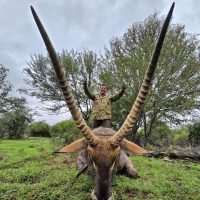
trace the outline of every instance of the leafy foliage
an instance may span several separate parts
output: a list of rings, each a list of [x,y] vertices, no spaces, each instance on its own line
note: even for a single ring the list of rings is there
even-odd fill
[[[132,133],[133,140],[134,139],[137,129],[143,125],[147,136],[152,134],[154,125],[158,123],[159,120],[163,120],[174,125],[182,122],[182,120],[188,120],[187,115],[191,116],[197,114],[196,112],[200,107],[199,103],[200,87],[200,46],[197,36],[185,32],[185,28],[183,25],[173,24],[169,28],[159,59],[153,83],[145,105],[141,114],[138,119],[138,123]],[[113,106],[113,121],[120,125],[122,124],[130,109],[140,87],[145,71],[150,60],[153,49],[161,28],[162,22],[157,13],[155,13],[147,18],[144,22],[134,23],[125,33],[122,38],[113,38],[110,43],[110,48],[106,50],[104,61],[102,65],[103,70],[101,74],[100,78],[112,88],[125,82],[129,86],[125,98],[117,102]]]
[[[154,145],[154,146],[162,148],[165,147],[169,147],[171,143],[172,144],[173,134],[172,130],[165,122],[161,121],[157,121],[157,122],[152,129],[153,129],[152,133],[150,135],[146,135],[146,133],[144,133],[144,138],[145,138],[144,142],[146,145],[148,140],[148,144]]]
[[[173,138],[173,143],[174,145],[184,147],[189,145],[189,131],[187,127],[182,127],[182,128],[178,130],[174,130],[173,135],[174,133]]]
[[[28,126],[27,130],[30,136],[35,136],[35,137],[39,136],[44,137],[49,137],[50,135],[50,127],[47,123],[43,121],[41,121],[33,123]]]
[[[168,126],[165,122],[161,121],[159,121],[153,126],[153,130],[151,134],[152,135],[145,135],[145,131],[144,129],[140,129],[136,135],[135,139],[136,143],[140,144],[141,146],[145,146],[152,149],[166,150],[167,149],[170,147],[183,147],[194,146],[196,145],[191,142],[192,137],[190,135],[190,128],[194,127],[192,126],[191,125],[188,129],[187,125],[175,129]],[[197,133],[199,132],[194,132]]]
[[[32,115],[31,111],[26,105],[26,99],[24,98],[18,98],[14,97],[16,98],[10,98],[6,101],[8,101],[7,111],[1,116],[0,121],[0,135],[1,137],[16,138],[20,138],[22,137],[27,126],[32,120]]]
[[[8,70],[1,65],[0,68],[0,138],[6,137],[13,138],[21,138],[27,125],[32,119],[32,115],[30,110],[26,105],[26,99],[24,98],[10,97],[9,94],[10,90],[11,92],[12,86],[6,81]]]
[[[42,101],[50,101],[52,104],[45,109],[55,112],[59,112],[63,110],[61,109],[66,106],[61,90],[49,57],[46,57],[42,55],[35,55],[32,56],[27,68],[25,68],[25,73],[30,77],[25,80],[27,84],[34,88],[29,90],[24,89],[20,91],[22,91],[38,98]],[[91,103],[86,97],[83,93],[83,83],[85,79],[90,84],[91,82],[95,83],[97,78],[97,69],[98,61],[97,56],[94,52],[90,51],[86,51],[80,53],[73,50],[69,52],[65,51],[58,55],[62,66],[66,69],[67,73],[67,77],[72,89],[78,104],[79,108],[80,108],[84,118],[87,120],[89,119],[89,115],[91,111]]]
[[[82,135],[76,125],[74,121],[72,120],[67,120],[60,122],[51,127],[51,133],[54,142],[59,143],[56,145],[65,145],[70,143],[74,141],[74,140],[79,138],[83,136]]]
[[[8,94],[11,90],[12,86],[8,83],[6,79],[7,77],[8,69],[4,68],[1,64],[0,67],[0,115],[3,112],[5,112],[7,103],[7,98]]]
[[[199,146],[200,144],[200,122],[197,122],[193,124],[194,125],[189,126],[189,136],[190,144],[195,146]]]

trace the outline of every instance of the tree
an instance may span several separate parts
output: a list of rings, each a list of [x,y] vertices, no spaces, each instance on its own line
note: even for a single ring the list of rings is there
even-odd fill
[[[10,138],[19,138],[21,137],[26,126],[32,119],[32,115],[30,110],[26,105],[26,99],[24,98],[10,97],[9,94],[12,88],[11,84],[7,82],[8,69],[7,69],[1,65],[0,68],[0,138],[2,138],[6,136]]]
[[[4,68],[1,64],[0,66],[0,114],[5,111],[7,99],[8,94],[11,90],[11,88],[12,86],[8,83],[6,79],[8,74],[6,73],[8,73],[8,69]]]
[[[49,106],[45,109],[55,112],[61,112],[66,106],[58,84],[58,82],[51,62],[49,56],[37,55],[33,55],[31,59],[24,71],[30,77],[25,80],[27,84],[31,86],[32,89],[26,89],[20,90],[43,101],[47,101],[51,102]],[[87,120],[89,119],[89,115],[91,111],[91,103],[89,99],[84,95],[83,90],[83,84],[84,80],[87,80],[88,84],[95,83],[98,76],[97,72],[98,61],[97,56],[94,52],[85,50],[81,53],[73,51],[64,51],[58,55],[61,63],[67,71],[66,75],[70,83],[78,105],[81,110],[83,117]]]
[[[177,124],[184,120],[189,120],[185,118],[185,116],[192,115],[199,110],[200,106],[200,47],[197,35],[186,33],[184,25],[176,24],[172,24],[169,28],[159,59],[154,80],[145,105],[138,119],[137,125],[129,136],[134,140],[135,135],[139,127],[144,127],[146,137],[149,138],[152,132],[154,126],[158,120],[163,120],[171,124]],[[128,87],[127,93],[124,99],[122,99],[113,105],[113,120],[116,124],[116,126],[120,126],[130,110],[133,102],[136,97],[153,50],[156,41],[161,28],[162,20],[156,13],[147,18],[144,22],[135,23],[126,31],[122,38],[113,38],[110,42],[110,49],[106,48],[104,59],[102,66],[102,72],[99,77],[112,88],[123,83],[124,82]]]
[[[32,115],[31,111],[26,105],[26,99],[24,98],[18,98],[14,97],[16,98],[9,98],[8,103],[8,109],[3,115],[0,119],[0,129],[1,137],[3,137],[7,135],[8,138],[14,138],[18,139],[21,138],[24,133],[24,131],[29,123],[32,121]]]

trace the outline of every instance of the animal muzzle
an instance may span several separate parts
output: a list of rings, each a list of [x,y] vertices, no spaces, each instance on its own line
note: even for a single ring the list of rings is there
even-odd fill
[[[91,200],[114,200],[114,196],[112,192],[111,196],[105,199],[100,199],[96,197],[94,189],[93,190],[91,194]]]

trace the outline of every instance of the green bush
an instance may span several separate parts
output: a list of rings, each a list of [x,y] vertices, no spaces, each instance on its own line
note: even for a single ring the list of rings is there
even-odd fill
[[[32,119],[32,111],[27,107],[27,103],[25,98],[20,98],[12,97],[14,98],[10,98],[7,100],[8,106],[5,112],[0,114],[0,138],[20,139],[23,138],[25,131],[28,125],[31,123]]]
[[[171,145],[172,139],[172,132],[170,128],[165,122],[159,121],[158,121],[153,128],[151,134],[146,136],[145,137],[145,133],[144,129],[142,129],[137,132],[136,139],[135,139],[138,144],[143,145],[141,144],[145,144],[149,147],[150,146],[158,147],[159,148],[163,147],[167,147]]]
[[[195,146],[199,146],[200,144],[200,122],[196,123],[194,123],[194,125],[189,126],[189,140],[191,145]]]
[[[185,128],[181,128],[180,130],[175,130],[173,136],[173,144],[177,146],[182,146],[180,147],[188,146],[189,144],[188,135],[189,137],[189,131],[187,127],[183,127]]]
[[[81,134],[79,129],[77,128],[75,123],[74,121],[70,119],[71,120],[66,120],[58,123],[53,126],[52,126],[51,130],[51,134],[54,142],[61,143],[58,145],[68,144],[81,137],[82,137],[82,134]]]
[[[45,122],[43,121],[39,121],[41,122],[36,122],[30,125],[29,124],[28,131],[29,135],[35,137],[39,137],[37,136],[44,137],[50,137],[50,129],[49,125]]]
[[[166,147],[170,146],[172,139],[172,132],[170,128],[166,123],[162,121],[158,121],[155,128],[154,128],[152,132],[153,132],[151,136],[150,137],[150,144],[152,144],[158,147]]]

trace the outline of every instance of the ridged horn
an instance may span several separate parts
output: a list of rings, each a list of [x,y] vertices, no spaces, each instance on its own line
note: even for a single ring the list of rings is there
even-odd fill
[[[111,139],[114,146],[119,146],[122,141],[125,137],[128,132],[135,126],[137,118],[141,111],[148,93],[157,63],[161,50],[164,40],[172,15],[175,3],[173,3],[169,11],[162,28],[153,53],[147,69],[141,86],[135,101],[130,112],[122,126],[117,132]]]
[[[63,94],[68,107],[77,126],[81,131],[86,139],[89,141],[90,145],[94,146],[98,143],[98,139],[92,132],[85,122],[81,114],[79,109],[76,104],[74,97],[72,93],[66,77],[64,69],[60,64],[56,53],[47,33],[44,28],[42,24],[33,7],[31,5],[31,10],[35,21],[42,37],[45,44],[50,57],[54,67]]]

